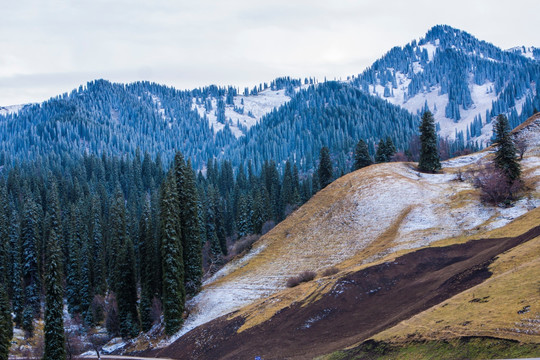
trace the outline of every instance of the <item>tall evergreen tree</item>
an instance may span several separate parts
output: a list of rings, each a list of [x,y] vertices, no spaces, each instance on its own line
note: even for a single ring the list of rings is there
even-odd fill
[[[152,224],[150,203],[150,199],[148,197],[145,202],[142,218],[140,220],[139,239],[140,253],[140,267],[141,299],[139,304],[142,330],[146,332],[151,329],[152,323],[151,315],[152,307],[152,301],[154,297],[153,288],[154,261],[153,251],[154,251]]]
[[[318,174],[320,186],[320,189],[322,189],[332,182],[333,178],[333,172],[332,165],[330,157],[330,152],[328,147],[325,146],[321,148],[320,155],[319,165],[318,170]]]
[[[423,115],[420,127],[420,138],[421,146],[419,164],[418,166],[421,171],[428,172],[435,172],[441,168],[439,152],[437,146],[437,137],[434,119],[432,113],[429,111],[425,111]]]
[[[110,286],[113,291],[117,292],[116,284],[119,284],[122,276],[118,269],[118,263],[119,255],[128,238],[126,216],[125,201],[124,196],[119,186],[117,186],[111,212],[110,239],[108,262],[110,271]]]
[[[388,152],[386,148],[386,142],[382,139],[380,139],[380,140],[377,147],[375,158],[376,163],[382,163],[387,162],[390,160],[386,157]]]
[[[120,322],[120,333],[123,338],[132,338],[138,335],[140,328],[140,324],[137,306],[137,290],[134,248],[131,240],[128,236],[125,243],[121,245],[121,251],[118,257],[118,271],[121,275],[117,287],[118,314]]]
[[[93,246],[92,253],[95,258],[94,260],[93,275],[93,290],[95,294],[104,295],[106,291],[106,266],[104,245],[104,241],[101,217],[100,204],[98,197],[97,196],[93,198],[92,207],[93,220],[92,229],[92,244]]]
[[[494,141],[496,146],[495,164],[506,176],[509,180],[509,183],[519,179],[521,175],[521,168],[518,161],[517,152],[514,142],[510,134],[510,126],[507,117],[501,114],[497,116],[496,122],[494,128],[494,133],[495,137]]]
[[[62,255],[61,248],[62,238],[61,217],[57,191],[55,182],[53,183],[49,203],[49,221],[50,231],[47,243],[47,250],[48,254],[46,262],[45,284],[46,296],[45,315],[44,336],[45,348],[43,358],[45,360],[62,360],[66,358],[64,330],[63,323],[63,300]]]
[[[13,336],[13,322],[9,302],[7,288],[4,284],[0,284],[0,360],[8,360],[10,345],[11,347],[11,340]]]
[[[366,143],[361,139],[360,139],[355,148],[354,157],[354,161],[353,170],[357,170],[367,166],[371,165],[373,162],[369,153],[368,147]]]
[[[29,336],[32,336],[34,328],[32,320],[40,314],[41,301],[40,290],[41,287],[39,279],[38,256],[37,246],[39,241],[38,218],[38,210],[36,204],[28,191],[27,196],[24,213],[22,231],[21,235],[23,244],[23,265],[22,270],[24,286],[24,298],[25,300],[23,314],[23,328]]]
[[[19,220],[16,210],[12,210],[10,221],[9,240],[11,244],[11,253],[12,277],[11,281],[12,293],[12,305],[15,316],[14,321],[17,326],[22,326],[24,306],[24,290],[22,278],[22,260],[21,256],[22,252],[21,248]]]
[[[182,244],[183,250],[184,274],[185,288],[187,293],[192,295],[196,293],[200,287],[202,275],[202,243],[200,233],[198,195],[195,180],[195,176],[189,159],[186,165],[183,160],[179,152],[175,160],[175,165],[177,180],[177,193],[179,202],[181,219],[180,218]]]
[[[388,136],[386,139],[385,146],[385,155],[386,161],[391,161],[397,150],[391,138],[391,137]]]
[[[165,331],[169,336],[179,330],[183,321],[182,317],[184,309],[185,296],[184,279],[184,275],[183,252],[181,240],[181,230],[178,221],[179,206],[178,205],[178,198],[176,190],[176,180],[173,173],[170,173],[165,183],[161,203],[161,246],[163,282],[163,293],[162,298],[165,327]]]

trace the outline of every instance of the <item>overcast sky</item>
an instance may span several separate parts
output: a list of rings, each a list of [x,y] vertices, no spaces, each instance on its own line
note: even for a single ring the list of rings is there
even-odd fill
[[[117,82],[149,80],[183,89],[213,84],[243,87],[269,81],[279,76],[326,78],[331,79],[359,73],[392,47],[405,44],[424,35],[435,24],[447,24],[465,31],[504,49],[519,45],[540,46],[539,0],[459,0],[445,1],[423,0],[392,1],[336,0],[229,0],[223,1],[185,0],[0,0],[0,106],[41,101],[70,90],[93,79],[102,78]]]

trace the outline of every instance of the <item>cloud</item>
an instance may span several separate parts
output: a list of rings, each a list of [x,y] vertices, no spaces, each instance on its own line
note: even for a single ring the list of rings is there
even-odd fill
[[[511,3],[485,0],[472,1],[437,2],[422,0],[401,1],[347,0],[275,0],[271,2],[240,0],[219,1],[121,0],[20,0],[3,3],[0,30],[0,105],[43,100],[95,78],[108,78],[114,81],[150,80],[182,88],[201,86],[213,83],[252,86],[279,76],[331,78],[357,74],[392,47],[422,36],[432,25],[444,23],[463,29],[480,38],[505,48],[517,45],[540,45],[535,16],[540,9],[536,0],[516,0]]]

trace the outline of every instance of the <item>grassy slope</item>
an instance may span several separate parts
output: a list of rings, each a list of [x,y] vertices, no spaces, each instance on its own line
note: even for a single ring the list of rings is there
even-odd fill
[[[186,330],[236,310],[230,317],[241,316],[246,318],[242,331],[268,320],[276,313],[294,303],[306,306],[330,289],[339,278],[347,273],[388,260],[420,247],[455,243],[488,236],[507,236],[513,231],[519,234],[523,225],[512,225],[489,233],[495,228],[501,227],[525,211],[528,205],[522,201],[518,207],[520,211],[480,205],[478,192],[472,185],[473,171],[482,166],[491,155],[487,152],[466,156],[447,162],[442,173],[437,175],[418,174],[409,163],[378,164],[347,175],[331,184],[258,241],[245,259],[235,259],[205,284],[203,291],[190,304],[191,315],[186,322]],[[539,200],[540,141],[534,140],[523,162],[528,185],[533,189],[530,193],[535,202]],[[287,278],[305,270],[320,272],[331,266],[338,266],[340,273],[326,277],[319,276],[315,280],[291,289],[284,287]],[[465,181],[455,181],[456,173],[467,172]],[[520,220],[534,222],[539,219],[527,217]],[[517,275],[500,273],[506,278]]]

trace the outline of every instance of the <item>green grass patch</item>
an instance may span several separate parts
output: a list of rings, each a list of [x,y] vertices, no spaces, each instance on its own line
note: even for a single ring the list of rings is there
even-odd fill
[[[515,358],[536,357],[540,357],[540,345],[536,344],[522,344],[516,341],[485,337],[464,337],[446,341],[425,341],[421,342],[415,341],[403,344],[393,344],[369,340],[356,347],[348,350],[338,351],[323,357],[319,360],[352,360],[356,359],[379,360],[390,360],[394,359],[407,360],[427,359],[432,360],[487,359]]]

